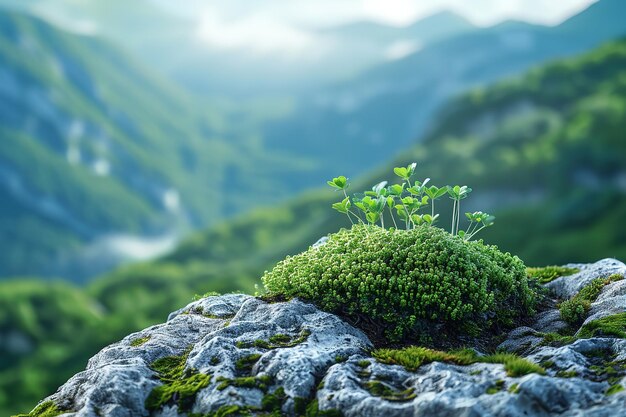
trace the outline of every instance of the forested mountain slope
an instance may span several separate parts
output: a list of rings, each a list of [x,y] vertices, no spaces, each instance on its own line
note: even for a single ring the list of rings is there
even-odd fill
[[[36,18],[0,9],[0,197],[0,277],[18,274],[62,275],[72,278],[86,277],[111,265],[103,248],[96,257],[79,262],[83,247],[110,233],[149,236],[178,233],[191,227],[202,227],[242,209],[242,196],[222,192],[233,187],[264,201],[280,199],[280,192],[268,193],[282,170],[296,170],[297,159],[263,152],[253,134],[250,120],[233,109],[193,98],[177,87],[167,83],[114,46],[97,38],[66,33]],[[254,186],[243,180],[253,172],[256,180]]]

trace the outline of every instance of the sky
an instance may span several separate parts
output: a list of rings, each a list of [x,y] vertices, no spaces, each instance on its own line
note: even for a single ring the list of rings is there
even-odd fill
[[[310,49],[315,37],[310,28],[333,26],[357,20],[370,20],[398,26],[407,25],[419,19],[444,10],[454,11],[479,26],[489,26],[508,19],[518,19],[540,24],[555,25],[587,7],[597,0],[313,0],[225,0],[221,1],[191,0],[176,3],[169,0],[152,0],[167,9],[188,16],[198,22],[198,36],[213,47],[226,49],[251,48],[261,52]]]
[[[310,24],[315,25],[319,24],[324,25],[341,23],[352,20],[369,19],[396,25],[405,25],[441,10],[453,10],[467,18],[477,25],[486,26],[511,18],[546,24],[555,24],[583,9],[597,0],[262,0],[224,0],[220,2],[203,0],[187,0],[183,2],[172,2],[168,0],[152,0],[168,7],[175,7],[186,11],[196,16],[201,15],[203,10],[221,15],[225,19],[234,19],[262,15],[277,21],[294,25]]]

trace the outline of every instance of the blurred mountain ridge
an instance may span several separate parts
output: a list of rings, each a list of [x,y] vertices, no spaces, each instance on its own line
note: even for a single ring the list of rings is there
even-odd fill
[[[302,180],[301,187],[308,187],[323,180],[328,172],[339,166],[352,175],[363,173],[386,158],[392,158],[418,137],[422,137],[436,122],[438,108],[450,98],[468,89],[488,84],[522,72],[552,59],[572,56],[589,50],[606,41],[626,36],[626,22],[620,17],[626,15],[626,3],[614,0],[600,0],[578,14],[554,27],[518,22],[506,22],[491,27],[479,28],[434,42],[403,58],[381,64],[345,82],[334,84],[300,101],[290,117],[274,121],[264,128],[268,148],[304,152],[308,155],[322,154],[318,169]]]
[[[108,42],[95,37],[66,33],[30,15],[0,10],[0,182],[2,201],[0,208],[0,276],[20,274],[59,275],[79,279],[104,271],[117,261],[101,251],[83,261],[77,261],[85,244],[90,244],[101,238],[122,234],[146,236],[148,246],[151,239],[166,239],[244,209],[242,195],[222,192],[235,185],[244,195],[249,193],[262,202],[278,201],[280,193],[267,193],[281,172],[297,170],[297,156],[264,153],[255,137],[255,122],[236,107],[193,97],[175,85],[168,82]],[[240,181],[254,171],[255,185]],[[271,114],[273,104],[267,101],[265,113]]]

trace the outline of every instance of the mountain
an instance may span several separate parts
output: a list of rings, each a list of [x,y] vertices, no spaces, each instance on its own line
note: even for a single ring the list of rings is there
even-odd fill
[[[307,187],[324,180],[328,172],[339,166],[351,176],[366,172],[376,165],[402,151],[417,137],[422,137],[432,126],[433,117],[445,101],[467,89],[491,83],[522,72],[549,60],[583,53],[607,41],[626,35],[626,22],[620,17],[626,14],[626,3],[618,0],[601,0],[577,15],[554,27],[549,27],[510,21],[491,27],[473,30],[428,44],[418,51],[401,59],[384,63],[352,79],[332,85],[301,101],[290,117],[274,121],[264,128],[264,135],[268,148],[304,152],[313,160],[321,161],[316,170],[299,179],[301,187]]]
[[[276,27],[276,22],[269,25],[260,20],[251,30],[245,28],[246,18],[229,20],[227,24],[219,20],[211,22],[211,16],[200,7],[194,16],[189,16],[174,6],[151,0],[137,0],[130,5],[122,0],[112,0],[105,3],[58,0],[53,3],[40,0],[0,0],[1,5],[28,11],[70,30],[90,32],[124,46],[142,61],[191,91],[207,95],[222,95],[239,99],[266,96],[288,96],[308,94],[328,83],[350,78],[373,66],[409,53],[426,44],[473,29],[472,25],[461,17],[449,12],[442,12],[402,28],[363,22],[328,28],[285,26]],[[227,30],[232,37],[240,36],[240,29],[247,35],[250,30],[260,39],[268,38],[263,47],[256,48],[253,42],[223,43],[221,35]],[[291,47],[283,48],[275,47],[276,37],[293,39]],[[279,35],[271,35],[275,29]]]
[[[330,33],[334,35],[343,37],[367,39],[371,41],[377,41],[391,42],[401,40],[413,40],[422,44],[430,43],[448,37],[454,36],[464,32],[474,30],[475,26],[461,16],[453,12],[447,11],[442,11],[418,20],[407,26],[395,26],[364,20],[329,28],[323,33]]]
[[[496,214],[496,224],[479,235],[487,242],[519,256],[529,265],[560,264],[573,261],[592,262],[608,255],[626,260],[626,235],[621,224],[626,215],[626,195],[623,133],[626,129],[626,41],[611,42],[575,59],[561,60],[530,71],[526,75],[469,92],[445,106],[429,134],[407,148],[396,162],[382,162],[367,174],[352,181],[351,192],[364,191],[380,180],[393,178],[392,167],[418,161],[417,178],[431,177],[434,184],[467,184],[475,190],[463,203],[462,210],[483,210]],[[189,236],[171,253],[155,261],[126,266],[97,279],[83,289],[66,289],[78,307],[72,312],[57,312],[55,305],[63,305],[63,293],[48,288],[42,292],[36,283],[21,286],[17,280],[0,284],[0,345],[7,356],[7,340],[18,340],[26,348],[14,349],[0,372],[0,393],[9,392],[9,399],[0,397],[0,410],[24,411],[82,367],[98,348],[145,327],[163,321],[170,311],[189,301],[192,295],[213,291],[227,292],[238,291],[253,292],[263,273],[286,256],[298,254],[324,235],[350,225],[345,218],[329,207],[340,198],[336,192],[326,189],[309,191],[287,203],[250,212]],[[76,330],[92,342],[84,344],[77,343],[71,330],[57,330],[66,314]],[[440,201],[441,227],[446,227],[450,202]],[[341,165],[328,172],[328,177],[343,174]],[[43,362],[48,355],[55,355],[55,362]],[[49,326],[43,325],[49,317],[57,317]],[[59,340],[49,336],[58,333]]]
[[[241,108],[228,103],[194,98],[178,87],[167,82],[111,44],[98,38],[67,33],[28,15],[0,10],[0,192],[2,203],[0,210],[0,276],[20,274],[59,275],[79,279],[107,269],[120,256],[154,250],[190,228],[205,226],[218,219],[246,209],[241,195],[255,196],[261,204],[281,197],[281,191],[272,191],[274,178],[298,168],[297,156],[288,158],[282,153],[263,153],[255,136],[254,120]],[[116,239],[127,240],[128,254],[112,254],[108,249]],[[266,103],[265,112],[282,111],[271,103]],[[243,191],[242,195],[224,191],[233,187]],[[253,172],[255,184],[246,180]]]

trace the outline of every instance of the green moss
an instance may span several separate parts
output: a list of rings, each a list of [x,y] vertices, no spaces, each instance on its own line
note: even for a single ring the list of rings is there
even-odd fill
[[[40,404],[33,409],[30,413],[26,414],[20,414],[12,417],[54,417],[58,416],[67,412],[69,410],[63,410],[58,407],[53,401],[47,401]]]
[[[267,340],[272,344],[283,344],[288,343],[291,341],[291,337],[289,335],[283,334],[277,334],[272,336]]]
[[[262,349],[271,349],[293,347],[307,340],[311,333],[309,329],[303,329],[297,337],[293,337],[283,334],[279,334],[272,336],[267,340],[259,339],[252,342],[246,342],[240,341],[236,342],[236,346],[241,349],[253,347],[253,346]]]
[[[315,399],[308,404],[305,410],[304,417],[341,417],[344,415],[338,410],[334,409],[324,410],[320,410],[319,407],[318,401],[319,400]]]
[[[607,389],[606,394],[607,395],[612,395],[616,393],[620,392],[624,390],[624,387],[620,384],[614,384]]]
[[[184,411],[188,411],[194,403],[196,392],[209,385],[211,379],[211,375],[200,374],[193,370],[186,370],[185,367],[190,348],[179,356],[170,356],[158,359],[151,364],[151,368],[156,372],[158,377],[164,384],[154,388],[150,393],[145,402],[146,409],[155,410],[172,401],[176,401],[180,410]]]
[[[380,362],[388,364],[395,364],[403,366],[410,371],[414,371],[422,365],[436,361],[453,363],[460,365],[468,365],[476,362],[476,356],[474,352],[470,351],[460,351],[456,353],[448,353],[422,347],[412,346],[401,349],[377,349],[372,352],[372,356]]]
[[[359,360],[357,363],[358,366],[362,368],[366,368],[370,366],[371,364],[372,363],[368,360]]]
[[[135,347],[141,346],[142,345],[149,341],[151,337],[149,336],[144,336],[146,337],[141,337],[131,340],[130,345],[130,346]]]
[[[570,268],[559,266],[548,266],[544,267],[527,268],[527,273],[529,277],[537,279],[540,283],[544,284],[552,281],[559,277],[572,275],[576,273],[580,272],[580,270],[576,268]]]
[[[626,311],[625,313],[621,313],[594,320],[584,325],[580,330],[578,334],[578,338],[607,337],[611,337],[626,338]]]
[[[578,373],[574,370],[570,371],[566,371],[562,370],[556,373],[556,376],[562,378],[570,378],[577,377],[578,375]]]
[[[492,395],[497,393],[503,390],[505,382],[504,380],[497,380],[494,386],[489,387],[486,391],[487,394]]]
[[[561,335],[557,333],[542,333],[543,339],[541,344],[551,346],[557,347],[567,345],[573,343],[577,338],[573,336],[565,335]]]
[[[184,373],[186,361],[190,350],[190,348],[179,356],[169,356],[157,359],[150,366],[158,375],[159,379],[163,381],[173,381],[182,378]]]
[[[453,334],[460,334],[456,331],[471,328],[477,333],[494,325],[511,325],[513,320],[532,312],[536,295],[529,287],[525,267],[519,259],[480,242],[468,242],[435,227],[418,227],[412,230],[387,230],[377,227],[354,226],[349,230],[343,230],[330,236],[326,244],[281,261],[272,271],[265,274],[263,281],[269,293],[306,299],[331,312],[341,311],[348,315],[366,315],[384,329],[390,340],[424,336],[440,337],[440,333],[432,330],[443,325]],[[485,320],[485,313],[492,313],[494,320]]]
[[[175,399],[178,405],[180,410],[189,410],[193,404],[197,391],[209,385],[211,379],[210,375],[196,373],[188,377],[165,384],[154,388],[149,395],[145,404],[147,409],[154,410],[159,408]]]
[[[349,358],[346,356],[340,355],[336,355],[335,357],[335,361],[336,363],[340,363],[344,362]]]
[[[448,352],[438,351],[422,347],[408,347],[401,349],[379,349],[372,352],[373,357],[382,363],[402,365],[409,371],[414,371],[422,365],[435,361],[451,363],[459,365],[468,365],[479,362],[484,363],[496,363],[503,364],[508,375],[512,377],[522,376],[531,373],[545,374],[545,369],[538,365],[516,355],[509,353],[497,353],[492,355],[482,356],[478,356],[473,350],[467,349]]]
[[[237,360],[236,363],[236,369],[239,371],[250,371],[254,365],[259,360],[262,355],[260,354],[252,354],[247,356],[246,356]]]
[[[533,373],[541,374],[541,375],[545,374],[545,369],[538,365],[514,354],[510,353],[497,353],[495,354],[478,358],[478,362],[493,363],[498,363],[503,364],[508,376],[513,377],[518,377]]]
[[[588,285],[584,287],[572,298],[561,303],[559,308],[562,319],[572,326],[578,326],[584,321],[588,314],[592,302],[595,302],[605,286],[613,282],[624,279],[620,274],[614,274],[606,278],[598,278],[591,281]]]
[[[512,394],[516,394],[519,393],[519,385],[518,383],[514,383],[509,387],[508,392]]]
[[[193,298],[193,301],[197,301],[206,298],[216,296],[220,296],[221,294],[217,292],[213,291],[209,291],[211,292],[204,293],[203,295],[195,294]]]
[[[401,391],[394,389],[382,382],[378,381],[369,381],[364,384],[364,388],[368,390],[368,392],[374,396],[379,397],[383,399],[388,401],[399,402],[408,401],[416,397],[416,395],[413,388],[409,388]]]
[[[287,397],[282,387],[278,387],[273,393],[269,393],[264,396],[262,400],[262,409],[266,411],[280,411],[282,406],[284,403]]]
[[[268,375],[264,375],[260,376],[256,376],[240,377],[231,379],[220,377],[215,381],[219,382],[217,389],[219,390],[223,390],[230,386],[242,388],[254,388],[259,389],[263,391],[267,391],[268,385],[272,383],[272,378]]]
[[[240,417],[251,416],[252,414],[248,408],[236,405],[226,405],[220,407],[216,412],[210,413],[206,415],[198,416],[199,417]]]

